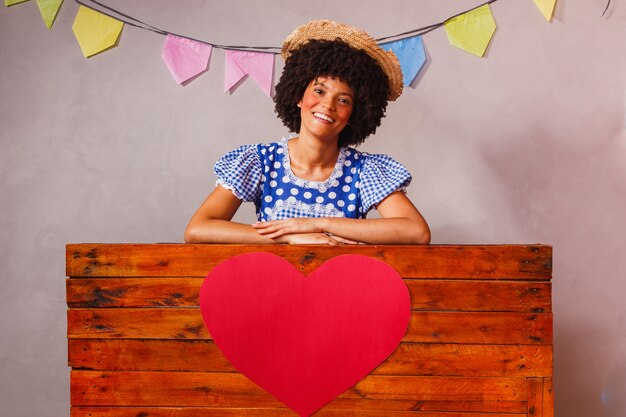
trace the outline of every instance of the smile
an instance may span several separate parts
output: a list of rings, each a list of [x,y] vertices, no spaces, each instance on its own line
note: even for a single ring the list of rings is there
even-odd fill
[[[329,122],[331,123],[335,122],[333,121],[335,120],[326,115],[318,112],[313,113],[313,114],[315,117]]]

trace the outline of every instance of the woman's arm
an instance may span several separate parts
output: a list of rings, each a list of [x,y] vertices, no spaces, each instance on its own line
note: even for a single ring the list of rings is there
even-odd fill
[[[263,236],[254,236],[252,228],[242,224],[230,221],[242,203],[232,192],[220,186],[211,192],[191,218],[186,228],[184,238],[186,243],[266,243],[272,239]]]
[[[314,232],[327,233],[346,239],[371,244],[428,244],[430,240],[430,230],[423,217],[403,192],[394,192],[388,196],[378,205],[377,209],[383,218],[377,219],[316,218],[298,218],[261,223],[257,222],[253,226],[262,235],[274,239],[294,233],[310,233]]]
[[[313,244],[338,244],[339,240],[322,233],[309,232],[290,234],[272,238],[260,234],[250,225],[243,224],[230,221],[242,203],[230,190],[218,186],[204,201],[189,221],[184,236],[185,242],[190,243],[286,243]]]

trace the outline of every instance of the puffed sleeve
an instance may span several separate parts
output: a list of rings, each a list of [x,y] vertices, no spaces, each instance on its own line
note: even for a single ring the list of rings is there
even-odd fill
[[[363,153],[363,166],[360,181],[361,200],[363,213],[367,213],[372,208],[378,204],[386,197],[390,194],[396,191],[404,191],[406,187],[410,184],[412,177],[405,166],[386,155],[382,154],[371,154]]]
[[[224,155],[214,164],[214,171],[217,177],[216,185],[220,185],[225,188],[232,191],[236,197],[246,202],[255,202],[261,193],[262,171],[262,165],[258,153],[256,145],[244,145]]]

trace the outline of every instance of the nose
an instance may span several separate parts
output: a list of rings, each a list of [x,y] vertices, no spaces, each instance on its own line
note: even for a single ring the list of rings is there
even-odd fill
[[[335,107],[334,102],[334,98],[329,95],[325,95],[322,100],[322,103],[321,103],[326,109],[334,111]]]

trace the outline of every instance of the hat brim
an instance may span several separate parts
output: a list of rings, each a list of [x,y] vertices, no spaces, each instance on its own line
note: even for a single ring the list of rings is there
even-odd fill
[[[386,51],[381,48],[372,37],[365,32],[348,25],[328,20],[314,20],[295,29],[284,41],[281,53],[284,59],[288,59],[292,51],[304,45],[309,41],[313,39],[322,40],[341,40],[356,49],[360,49],[364,51],[377,62],[389,80],[389,91],[388,100],[393,101],[401,95],[403,90],[403,79],[401,67],[397,56],[391,51]]]

